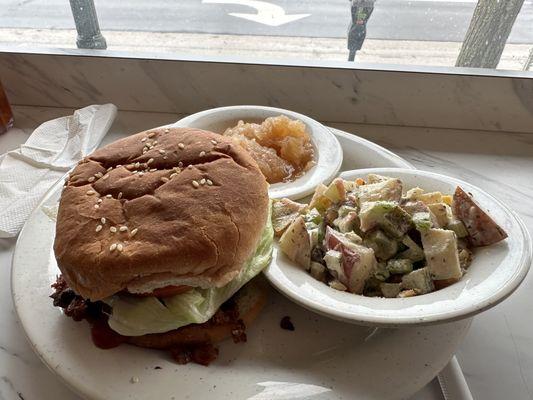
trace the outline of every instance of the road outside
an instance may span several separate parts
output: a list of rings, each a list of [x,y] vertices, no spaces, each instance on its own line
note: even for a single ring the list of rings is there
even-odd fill
[[[172,51],[195,48],[197,54],[226,43],[235,52],[239,52],[238,43],[243,49],[255,45],[259,54],[286,56],[289,47],[293,58],[308,58],[346,59],[346,37],[350,19],[350,0],[191,0],[140,0],[116,1],[95,0],[101,28],[108,41],[109,48],[126,47],[128,38],[132,49],[164,47]],[[367,39],[357,59],[373,53],[400,63],[416,64],[451,65],[466,32],[476,3],[472,0],[423,1],[419,0],[376,0],[373,12],[367,26]],[[24,44],[25,40],[55,46],[65,40],[70,48],[75,41],[64,36],[75,29],[70,8],[67,0],[0,0],[0,43]],[[528,49],[533,43],[533,1],[526,0],[511,33],[509,40],[512,58],[527,58]],[[156,42],[152,39],[156,36],[164,42]],[[428,41],[434,43],[425,45],[419,44]],[[383,54],[388,48],[390,55]],[[405,54],[399,58],[402,49]],[[432,47],[435,54],[430,55]],[[419,57],[431,57],[423,60]]]

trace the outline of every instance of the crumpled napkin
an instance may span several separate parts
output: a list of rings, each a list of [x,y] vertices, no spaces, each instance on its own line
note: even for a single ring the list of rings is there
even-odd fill
[[[75,111],[72,115],[45,122],[36,129],[25,143],[15,150],[10,151],[0,156],[0,238],[13,237],[17,235],[32,211],[49,188],[60,179],[79,161],[85,156],[95,150],[109,129],[116,115],[117,110],[115,105],[110,104],[92,105]]]

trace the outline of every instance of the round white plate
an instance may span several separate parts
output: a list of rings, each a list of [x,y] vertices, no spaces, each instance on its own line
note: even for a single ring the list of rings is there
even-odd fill
[[[448,287],[425,295],[399,299],[391,299],[376,297],[366,297],[336,290],[311,277],[308,273],[291,261],[275,248],[273,261],[265,273],[270,282],[279,290],[291,299],[309,309],[332,318],[364,325],[392,327],[441,323],[470,317],[497,304],[509,296],[525,278],[531,264],[531,239],[523,223],[513,212],[500,202],[480,189],[468,183],[436,173],[407,169],[385,168],[375,168],[342,172],[340,176],[346,179],[364,178],[370,173],[400,178],[404,185],[404,190],[418,186],[428,191],[439,191],[452,194],[457,186],[461,186],[465,191],[472,193],[475,200],[509,234],[506,240],[494,245],[475,249],[473,261],[467,272],[460,281]]]
[[[193,399],[269,400],[278,398],[322,400],[341,399],[388,399],[407,398],[430,381],[449,361],[468,330],[470,320],[435,326],[399,329],[376,329],[338,322],[318,315],[296,305],[272,289],[269,303],[256,322],[247,330],[248,343],[235,345],[230,340],[220,344],[220,358],[207,368],[192,364],[182,366],[171,362],[166,353],[123,345],[113,350],[100,350],[92,345],[87,322],[74,322],[52,306],[50,285],[58,272],[52,248],[55,223],[43,212],[57,204],[62,182],[51,190],[31,216],[20,234],[14,256],[12,272],[12,290],[15,307],[22,325],[37,354],[72,389],[87,399],[109,400],[114,399]],[[409,164],[372,144],[375,149],[371,159],[389,166],[404,166]],[[340,139],[348,156],[359,151],[360,138],[344,134]],[[293,333],[279,328],[280,318],[290,316],[296,329]],[[369,160],[364,158],[364,151],[348,168],[363,167]],[[132,376],[138,378],[139,383],[131,383]]]
[[[315,120],[304,115],[288,110],[270,107],[248,105],[246,106],[233,106],[210,109],[190,115],[176,122],[171,126],[180,127],[189,127],[223,133],[227,128],[236,126],[239,120],[254,123],[262,123],[266,118],[282,115],[302,121],[306,126],[315,150],[315,165],[302,176],[291,182],[270,184],[269,193],[270,198],[278,198],[287,197],[295,200],[300,199],[312,193],[317,185],[323,182],[328,183],[338,174],[343,158],[343,152],[339,142],[329,129]]]

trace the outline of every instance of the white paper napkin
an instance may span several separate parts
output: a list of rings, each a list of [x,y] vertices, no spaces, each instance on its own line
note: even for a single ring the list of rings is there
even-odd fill
[[[48,189],[85,156],[95,150],[109,129],[116,115],[117,108],[112,104],[92,105],[78,110],[72,115],[45,122],[36,129],[25,143],[17,149],[0,156],[0,237],[13,237],[17,235],[31,212]]]

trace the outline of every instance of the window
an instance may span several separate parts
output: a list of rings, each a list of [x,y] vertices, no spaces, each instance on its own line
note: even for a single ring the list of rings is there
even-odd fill
[[[113,51],[183,55],[243,57],[256,60],[294,60],[304,63],[309,60],[346,61],[357,63],[476,67],[522,70],[533,70],[533,1],[529,0],[206,0],[134,0],[120,1],[88,0],[70,0],[70,5],[64,0],[44,1],[0,0],[0,44],[10,46],[58,48],[98,48]]]

